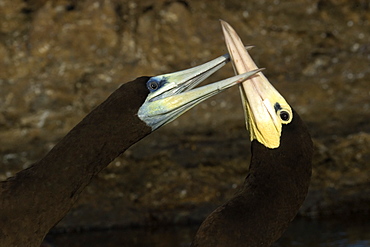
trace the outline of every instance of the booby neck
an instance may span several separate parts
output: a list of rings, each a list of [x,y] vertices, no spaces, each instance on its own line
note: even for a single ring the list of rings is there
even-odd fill
[[[293,111],[295,116],[291,123],[283,126],[280,148],[272,149],[267,148],[256,140],[252,141],[252,154],[250,168],[241,190],[237,193],[227,202],[215,210],[202,224],[193,242],[192,247],[259,247],[268,247],[280,237],[297,213],[306,196],[310,181],[312,167],[311,162],[313,150],[313,145],[308,130],[297,113]]]
[[[78,124],[42,159],[30,167],[18,173],[13,177],[1,183],[0,197],[1,218],[7,217],[0,221],[0,244],[3,235],[12,235],[21,229],[22,233],[14,244],[8,242],[0,246],[26,246],[19,243],[27,243],[27,246],[36,246],[48,231],[52,227],[69,211],[81,192],[94,176],[105,167],[114,159],[133,144],[152,132],[152,129],[137,117],[137,112],[147,96],[146,83],[150,77],[142,77],[123,85],[108,97],[105,101],[89,114]]]

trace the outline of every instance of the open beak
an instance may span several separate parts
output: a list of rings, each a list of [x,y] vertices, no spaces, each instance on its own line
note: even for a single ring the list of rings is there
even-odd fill
[[[185,70],[153,77],[148,80],[147,85],[149,93],[144,103],[140,108],[138,112],[138,117],[154,130],[173,120],[199,103],[249,78],[260,70],[255,70],[217,82],[194,89],[192,89],[226,64],[230,59],[229,55],[227,54],[199,66]]]
[[[287,124],[291,122],[293,115],[291,108],[285,100],[275,88],[271,84],[262,72],[258,72],[253,78],[240,84],[240,91],[245,112],[246,126],[249,131],[251,140],[255,139],[269,148],[277,148],[280,144],[280,137],[282,128],[282,124]],[[221,21],[222,29],[224,34],[227,47],[233,62],[234,69],[236,74],[241,74],[258,68],[245,48],[240,38],[232,27],[224,21]]]

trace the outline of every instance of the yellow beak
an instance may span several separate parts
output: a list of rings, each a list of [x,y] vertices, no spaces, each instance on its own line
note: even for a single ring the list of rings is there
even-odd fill
[[[251,140],[255,139],[264,145],[269,148],[277,148],[280,144],[280,137],[282,128],[282,124],[287,124],[291,122],[293,115],[291,108],[286,101],[280,94],[271,84],[261,71],[256,74],[256,75],[239,85],[245,112],[246,126],[249,131]],[[234,69],[236,74],[244,73],[258,68],[245,48],[240,38],[232,27],[224,21],[221,21],[221,23],[227,47],[233,63]]]

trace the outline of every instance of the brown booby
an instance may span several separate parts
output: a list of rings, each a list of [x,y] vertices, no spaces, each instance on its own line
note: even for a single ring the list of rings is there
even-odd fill
[[[245,111],[246,124],[251,140],[251,151],[252,155],[249,170],[241,189],[231,199],[211,213],[201,225],[192,243],[191,247],[268,247],[279,238],[296,215],[307,194],[311,176],[313,145],[307,128],[297,113],[289,105],[286,101],[260,71],[256,76],[244,82],[239,86]],[[228,23],[221,21],[227,46],[232,59],[235,72],[240,73],[257,68],[251,57],[244,48],[239,37]]]
[[[201,87],[193,88],[223,66],[230,59],[227,54],[202,65],[183,71],[152,77],[145,76],[126,83],[121,86],[71,130],[46,156],[28,168],[19,172],[13,177],[1,182],[0,191],[0,246],[13,247],[39,247],[43,239],[50,229],[66,215],[76,201],[79,195],[93,177],[129,147],[162,126],[176,118],[189,109],[206,99],[254,75],[258,71],[253,71]]]

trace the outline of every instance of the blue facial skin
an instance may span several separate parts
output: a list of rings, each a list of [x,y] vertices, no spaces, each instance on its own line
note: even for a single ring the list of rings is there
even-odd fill
[[[275,103],[274,107],[276,112],[277,112],[282,109],[282,108],[279,103]]]

